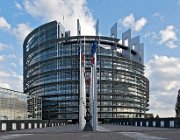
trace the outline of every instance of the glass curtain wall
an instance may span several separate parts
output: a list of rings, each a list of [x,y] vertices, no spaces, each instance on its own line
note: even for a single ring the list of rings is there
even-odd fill
[[[27,95],[20,92],[7,89],[3,88],[0,88],[0,120],[24,120],[28,118],[27,107]]]
[[[66,121],[71,120],[76,122],[78,121],[79,107],[79,90],[81,85],[79,85],[79,52],[80,48],[78,39],[81,39],[83,45],[85,44],[85,49],[86,91],[89,95],[89,88],[91,61],[91,49],[93,41],[98,38],[95,36],[79,36],[59,38],[54,33],[59,34],[57,31],[57,22],[53,22],[39,27],[32,32],[25,40],[24,45],[24,92],[32,96],[40,96],[42,99],[42,119],[57,119]],[[97,51],[97,63],[98,97],[98,116],[100,120],[124,117],[144,117],[145,112],[148,110],[149,90],[149,84],[148,80],[144,75],[144,66],[136,61],[129,58],[125,55],[131,53],[126,47],[119,44],[112,38],[105,37],[98,37],[99,41],[99,45]],[[41,32],[47,32],[45,39],[42,39]],[[134,53],[130,55],[136,55],[138,58],[138,53]]]

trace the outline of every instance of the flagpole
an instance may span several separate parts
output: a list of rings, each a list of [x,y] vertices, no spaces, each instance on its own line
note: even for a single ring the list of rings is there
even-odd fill
[[[83,110],[82,105],[82,57],[81,56],[82,56],[81,52],[82,54],[81,49],[81,44],[79,44],[80,48],[79,50],[80,50],[80,59],[79,57],[80,61],[80,66],[79,64],[80,72],[80,85],[79,83],[80,87],[80,91],[79,102],[79,130],[82,130],[83,128],[82,112],[82,108]]]
[[[90,108],[89,112],[90,110],[91,120],[91,124],[93,127],[93,87],[94,83],[93,76],[93,64],[91,67],[91,75],[89,76],[91,76],[90,80],[91,78],[90,85],[90,94],[89,96],[90,100]]]
[[[83,65],[84,70],[83,68],[84,71],[83,72],[83,76],[84,82],[83,80],[84,87],[83,85],[84,90],[83,95],[83,108],[84,106],[83,113],[83,129],[84,129],[86,122],[85,118],[86,110],[86,82],[85,69],[85,35],[84,37],[84,42],[83,51],[84,57],[83,62],[84,60]]]
[[[97,60],[97,55],[95,52],[95,61],[94,59],[95,63],[94,61],[93,74],[93,130],[96,131],[97,129],[97,114],[98,116],[97,111],[97,79],[96,72],[97,68],[96,70]]]
[[[85,79],[84,74],[85,70],[83,69],[84,67],[84,58],[82,61],[82,53],[85,53],[83,52],[82,51],[82,46],[81,39],[79,39],[79,37],[78,38],[79,52],[79,59],[80,65],[79,63],[80,74],[79,87],[80,91],[79,96],[79,129],[81,132],[84,128],[85,124],[85,120],[84,116],[85,116],[84,102],[85,86]],[[80,36],[81,36],[81,29],[79,19],[77,21],[77,36]],[[83,60],[83,64],[82,66],[82,62]]]
[[[93,84],[94,82],[93,89],[93,97],[94,95],[93,100],[93,130],[96,131],[97,131],[98,123],[98,114],[97,109],[98,111],[97,100],[97,51],[99,40],[96,39],[95,42],[96,40],[96,46],[97,44],[96,49],[95,56],[93,57],[95,57],[93,68]],[[97,20],[96,25],[96,37],[98,37],[99,33],[99,20]]]

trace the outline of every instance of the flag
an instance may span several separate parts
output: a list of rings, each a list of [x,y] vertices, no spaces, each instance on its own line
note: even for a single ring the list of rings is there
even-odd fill
[[[98,41],[96,40],[92,43],[91,54],[92,58],[91,62],[92,60],[91,73],[90,89],[90,107],[92,119],[92,125],[94,130],[96,130],[97,126],[97,108],[95,108],[95,106],[97,107],[96,101],[97,93],[97,82],[96,69],[97,57],[96,53],[98,46]]]
[[[92,60],[92,64],[93,66],[95,59],[95,55],[96,51],[98,44],[97,46],[97,41],[94,41],[92,45],[91,52]]]
[[[80,84],[79,102],[79,130],[83,131],[82,130],[84,129],[86,122],[85,118],[86,110],[86,85],[85,80],[86,82],[85,75],[85,36],[84,39],[84,45],[82,44],[82,40],[80,38],[82,37],[79,37],[77,41],[79,46],[79,51],[80,49],[79,54],[80,52],[79,58],[80,56],[79,61],[80,61],[79,65],[80,63],[79,69],[80,67],[80,81],[79,86]],[[77,19],[77,36],[81,36],[81,28],[79,19]]]
[[[82,73],[84,76],[83,78],[85,78],[85,55],[84,52],[85,54],[84,47],[82,47],[81,50],[81,65]]]
[[[96,38],[92,45],[91,53],[92,57],[91,75],[91,86],[90,91],[91,89],[90,96],[90,104],[91,108],[92,122],[93,130],[95,130],[96,132],[98,123],[98,118],[97,107],[98,109],[97,102],[97,73],[96,75],[97,69],[96,70],[97,60],[97,56],[96,51],[98,47],[98,41],[100,41]],[[99,19],[96,23],[96,35],[98,38],[99,32]]]
[[[84,66],[85,57],[84,52],[84,47],[82,47],[82,43],[83,42],[79,41],[80,49],[80,54],[81,64],[81,68],[85,67]]]
[[[86,82],[85,75],[85,37],[84,39],[84,45],[83,45],[81,40],[79,38],[78,42],[80,50],[80,60],[79,58],[80,62],[80,90],[79,105],[79,129],[82,130],[83,130],[85,125],[86,119],[85,121],[86,107],[86,85],[85,80]]]

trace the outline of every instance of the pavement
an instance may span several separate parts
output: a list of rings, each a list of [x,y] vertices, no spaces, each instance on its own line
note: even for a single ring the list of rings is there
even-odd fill
[[[32,129],[28,130],[11,131],[7,132],[1,132],[0,135],[0,140],[180,140],[180,129],[169,128],[165,128],[145,127],[123,126],[124,125],[99,125],[98,127],[98,131],[92,132],[88,132],[78,131],[78,125],[68,125],[64,126],[57,126],[45,128]]]

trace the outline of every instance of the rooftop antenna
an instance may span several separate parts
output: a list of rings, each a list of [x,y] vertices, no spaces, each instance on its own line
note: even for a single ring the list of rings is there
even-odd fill
[[[64,25],[64,13],[63,15],[63,27]]]
[[[117,21],[111,28],[111,33],[110,34],[112,38],[117,38]]]
[[[96,25],[96,36],[100,35],[99,34],[99,20],[97,20]]]
[[[81,28],[79,19],[77,19],[77,36],[81,36]]]

